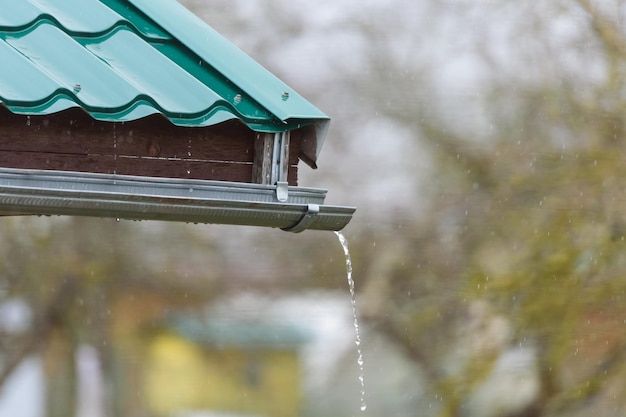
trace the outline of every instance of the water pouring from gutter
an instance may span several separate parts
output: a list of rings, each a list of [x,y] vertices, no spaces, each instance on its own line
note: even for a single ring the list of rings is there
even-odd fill
[[[347,240],[341,231],[334,231],[344,251],[347,275],[347,280],[350,292],[353,317],[353,323],[355,331],[355,343],[357,347],[357,363],[359,367],[359,374],[358,378],[360,385],[360,407],[361,411],[365,411],[367,407],[365,400],[364,362],[361,346],[361,342],[360,327],[358,319],[355,288],[355,283],[352,276],[352,263]]]

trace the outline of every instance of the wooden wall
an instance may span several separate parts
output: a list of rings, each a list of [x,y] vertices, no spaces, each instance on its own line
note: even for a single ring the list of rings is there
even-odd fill
[[[123,123],[116,123],[96,121],[80,109],[72,109],[48,116],[31,116],[15,115],[0,105],[0,167],[73,171],[158,177],[182,178],[253,183],[254,148],[259,135],[238,121],[232,121],[209,127],[189,128],[174,126],[162,116],[156,115],[135,121]],[[291,140],[289,159],[289,185],[297,185],[298,155],[300,151],[299,141]]]

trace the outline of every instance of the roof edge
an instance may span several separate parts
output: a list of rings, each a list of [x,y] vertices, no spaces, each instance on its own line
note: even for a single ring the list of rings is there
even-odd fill
[[[260,64],[212,28],[205,22],[175,0],[128,0],[129,2],[193,52],[223,74],[227,74],[234,84],[253,97],[264,107],[282,121],[286,122],[290,119],[329,120],[330,118],[318,109]],[[245,77],[237,74],[242,73],[241,68],[246,68]],[[207,39],[211,40],[211,47],[207,49]]]

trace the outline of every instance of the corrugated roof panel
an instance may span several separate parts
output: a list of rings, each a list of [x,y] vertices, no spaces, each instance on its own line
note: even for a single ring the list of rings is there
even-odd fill
[[[130,25],[145,37],[153,39],[172,39],[171,35],[170,35],[161,28],[157,22],[155,22],[143,14],[137,12],[137,9],[131,5],[129,1],[125,0],[100,0],[100,2],[114,11],[124,19],[125,23]],[[86,0],[86,3],[89,3],[96,0]]]
[[[126,106],[142,93],[139,90],[112,71],[110,65],[99,59],[83,47],[65,32],[50,24],[39,24],[25,35],[17,37],[7,37],[6,42],[18,51],[30,61],[31,65],[39,70],[42,77],[47,77],[57,84],[52,94],[60,93],[64,89],[66,94],[74,96],[77,103],[89,110],[95,108],[107,108],[116,109]],[[41,90],[41,96],[32,102],[44,102],[50,98],[52,92]],[[58,58],[59,51],[63,51],[63,59]],[[8,102],[13,97],[4,97]],[[55,47],[51,48],[52,43]]]
[[[170,40],[172,37],[148,19],[134,13],[127,2],[120,2],[116,0],[99,2],[94,0],[2,0],[2,12],[0,16],[0,28],[11,31],[16,31],[34,25],[37,20],[50,19],[70,33],[77,34],[88,34],[101,33],[109,30],[116,25],[131,26],[147,38],[166,40]],[[132,18],[132,23],[128,18]]]
[[[56,20],[64,27],[66,31],[74,33],[97,33],[107,31],[112,27],[119,23],[123,23],[123,18],[102,3],[82,0],[21,0],[30,3],[38,8],[42,17],[46,15],[53,17]]]
[[[169,0],[129,0],[139,9],[156,21],[160,22],[163,28],[192,50],[219,72],[228,75],[229,80],[243,90],[247,92],[282,121],[301,118],[316,118],[327,119],[328,117],[312,105],[296,92],[238,48],[225,38],[220,35],[203,21],[177,2]],[[285,99],[284,92],[287,92],[289,97]]]
[[[27,114],[47,114],[75,106],[81,107],[97,119],[111,121],[126,121],[160,112],[174,124],[192,127],[209,125],[237,117],[253,130],[273,132],[289,130],[311,124],[316,125],[318,150],[329,118],[298,94],[174,0],[5,0],[0,6],[0,101],[12,111]]]
[[[24,0],[3,0],[2,7],[2,13],[0,13],[0,28],[7,29],[13,29],[20,28],[29,25],[41,15],[41,10],[28,1]]]
[[[0,79],[0,97],[13,103],[23,103],[26,105],[31,105],[45,97],[52,95],[58,87],[58,84],[44,73],[37,67],[26,57],[15,49],[5,41],[0,38],[0,60],[3,68],[11,68],[11,71],[4,71]]]
[[[222,97],[202,83],[186,71],[181,71],[180,67],[166,57],[129,30],[119,29],[104,40],[96,43],[90,42],[86,45],[88,50],[105,62],[121,77],[125,79],[144,95],[153,100],[165,114],[179,113],[192,114],[201,113],[220,102],[224,101]]]

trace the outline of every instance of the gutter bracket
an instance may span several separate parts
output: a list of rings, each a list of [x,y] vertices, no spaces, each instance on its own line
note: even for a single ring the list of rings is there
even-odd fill
[[[271,183],[276,185],[276,196],[279,202],[287,202],[288,198],[288,181],[289,157],[290,133],[288,132],[283,132],[275,133],[274,137],[272,159]]]
[[[307,210],[299,221],[294,225],[290,227],[281,229],[284,231],[296,233],[299,233],[307,229],[311,225],[313,221],[319,213],[321,207],[317,204],[307,204]]]
[[[276,184],[276,197],[278,201],[283,203],[287,202],[289,197],[288,192],[288,182],[284,181],[278,181]]]

